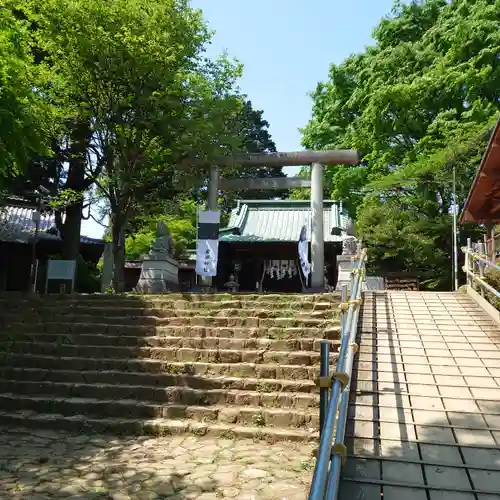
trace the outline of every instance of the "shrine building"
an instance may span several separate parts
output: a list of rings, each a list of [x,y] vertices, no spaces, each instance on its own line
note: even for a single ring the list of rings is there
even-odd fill
[[[239,200],[235,209],[231,212],[228,226],[221,230],[219,236],[219,254],[217,276],[213,279],[218,290],[227,288],[227,282],[236,281],[240,292],[258,291],[265,292],[300,292],[309,286],[299,268],[298,243],[302,227],[306,227],[308,241],[311,241],[311,200]],[[337,255],[342,254],[344,240],[352,239],[352,224],[340,202],[325,199],[323,206],[325,267],[325,283],[334,288],[337,281]]]

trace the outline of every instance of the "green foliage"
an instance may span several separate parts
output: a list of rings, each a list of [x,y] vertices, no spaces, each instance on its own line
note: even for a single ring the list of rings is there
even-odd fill
[[[100,293],[100,271],[94,263],[85,261],[80,254],[77,259],[75,290],[79,293]]]
[[[196,241],[196,220],[177,215],[171,215],[166,217],[166,221],[170,230],[174,243],[175,256],[179,258],[185,256],[185,251],[189,248],[193,248]]]
[[[142,218],[138,231],[126,239],[126,253],[127,259],[134,260],[140,259],[141,255],[148,253],[155,238],[157,224],[161,220],[167,224],[174,243],[174,256],[177,258],[185,257],[186,250],[195,246],[196,238],[196,210],[197,206],[195,201],[180,198],[176,204],[176,208],[171,207],[168,215],[164,215]]]
[[[60,191],[58,195],[50,199],[49,205],[52,209],[57,210],[76,203],[83,201],[83,193],[72,189],[67,189]]]
[[[0,9],[0,184],[3,177],[10,176],[17,174],[25,168],[31,156],[46,151],[45,136],[50,127],[50,108],[40,93],[35,91],[35,85],[42,75],[34,63],[34,59],[31,52],[30,41],[27,25],[15,18],[10,9],[14,2],[7,0]]]
[[[196,241],[196,205],[202,205],[206,197],[206,191],[205,187],[209,180],[208,176],[199,180],[195,186],[177,195],[171,200],[167,202],[163,197],[151,199],[141,204],[131,220],[128,229],[131,235],[126,240],[126,254],[128,259],[135,259],[148,251],[154,238],[156,225],[160,219],[167,222],[174,241],[176,257],[185,257],[185,249],[194,248]],[[262,118],[263,112],[252,109],[251,101],[247,101],[234,118],[231,125],[234,135],[234,151],[250,153],[267,152],[273,152],[277,149],[268,131],[269,123]],[[225,169],[220,173],[227,178],[248,178],[279,177],[284,176],[281,167],[246,168],[236,165]],[[229,212],[235,205],[237,200],[249,195],[246,191],[226,191],[221,193],[219,204],[222,213],[221,226],[227,222]],[[287,191],[251,191],[250,196],[254,198],[266,199],[287,196]]]
[[[352,55],[341,64],[331,66],[328,81],[319,84],[313,94],[313,117],[303,131],[303,145],[308,148],[356,148],[363,154],[362,162],[356,166],[331,166],[326,169],[327,185],[333,198],[342,199],[352,216],[357,217],[359,233],[368,245],[380,272],[385,269],[404,270],[416,269],[425,278],[433,275],[433,285],[444,287],[449,283],[451,243],[452,170],[456,170],[457,202],[463,205],[488,137],[488,133],[498,114],[500,33],[498,26],[500,3],[489,0],[424,0],[405,3],[396,2],[392,14],[381,22],[374,32],[376,44],[360,54]],[[466,228],[460,235],[464,239],[471,228]],[[405,237],[393,229],[398,228]]]
[[[122,236],[131,218],[149,212],[151,207],[161,204],[161,200],[171,199],[205,174],[200,162],[208,163],[215,156],[237,149],[239,139],[234,134],[234,118],[240,112],[242,105],[234,84],[241,68],[223,57],[216,61],[207,60],[203,55],[204,46],[212,36],[204,23],[201,13],[191,8],[187,0],[97,0],[90,2],[83,0],[49,0],[42,2],[26,0],[22,2],[24,15],[38,28],[32,34],[37,48],[44,56],[41,63],[51,74],[50,84],[45,88],[52,101],[64,111],[73,131],[78,131],[75,151],[71,151],[71,158],[87,160],[86,170],[91,172],[91,181],[97,183],[99,195],[105,199],[111,211],[112,237],[115,260],[114,287],[120,290],[123,285],[122,264],[125,252]],[[187,228],[180,228],[179,233],[183,235]]]
[[[359,209],[358,231],[363,235],[363,242],[370,250],[370,272],[377,274],[384,274],[388,272],[403,272],[414,273],[420,277],[421,281],[429,281],[428,286],[433,287],[437,284],[432,281],[438,271],[449,263],[448,250],[453,240],[449,225],[446,229],[447,217],[433,220],[433,224],[429,224],[429,220],[410,205],[407,210],[401,210],[401,205],[398,200],[392,199],[382,201],[376,196],[367,196]],[[440,239],[442,233],[446,234],[448,240],[442,245]]]
[[[248,153],[253,153],[276,152],[276,146],[268,130],[269,124],[263,117],[263,111],[253,109],[251,101],[246,101],[243,107],[236,116],[232,125],[235,136],[238,140],[235,150],[239,152]],[[251,168],[235,165],[233,166],[224,168],[221,173],[222,177],[229,178],[260,178],[281,177],[285,176],[281,167],[267,167]],[[253,190],[249,193],[248,191],[222,192],[221,207],[222,211],[227,212],[235,207],[236,200],[251,196],[251,198],[256,199],[286,198],[289,193],[285,190],[279,191],[273,190],[269,191],[263,190],[257,191]]]
[[[491,267],[487,267],[484,275],[483,280],[491,286],[497,291],[500,291],[500,271]],[[500,310],[500,299],[495,295],[487,291],[482,287],[474,282],[473,286],[478,293],[484,293],[484,297],[497,309]],[[500,263],[497,259],[496,265],[500,265]]]
[[[62,254],[68,259],[77,256],[82,209],[98,200],[111,212],[111,227],[107,237],[112,241],[115,260],[114,287],[119,290],[123,282],[121,263],[127,250],[129,258],[136,258],[149,250],[158,218],[163,218],[169,225],[179,256],[195,241],[195,201],[203,200],[209,166],[217,156],[241,152],[276,151],[261,111],[254,110],[250,101],[245,102],[235,84],[242,67],[223,56],[216,60],[206,59],[204,50],[212,35],[198,10],[192,9],[188,0],[12,0],[6,0],[0,9],[0,177],[8,176],[8,192],[25,196],[42,186],[47,192],[63,242]],[[238,177],[266,177],[283,175],[280,168],[243,169],[236,166],[227,174]],[[243,193],[224,193],[221,202],[225,214]],[[287,193],[261,192],[256,197],[282,196]],[[23,176],[17,175],[26,166]]]
[[[128,260],[140,260],[141,256],[148,253],[151,247],[151,245],[155,237],[155,231],[152,229],[146,232],[140,232],[134,235],[127,237],[125,242],[126,256]]]

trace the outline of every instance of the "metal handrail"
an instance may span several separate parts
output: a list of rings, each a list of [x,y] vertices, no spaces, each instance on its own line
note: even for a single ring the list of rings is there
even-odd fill
[[[334,500],[338,497],[340,475],[341,469],[347,455],[344,440],[349,394],[350,383],[353,361],[358,348],[355,342],[361,301],[362,284],[365,272],[366,250],[362,250],[358,258],[351,276],[351,283],[349,300],[345,302],[345,294],[340,307],[342,312],[341,325],[341,341],[336,371],[325,377],[324,372],[320,374],[319,383],[323,396],[330,389],[330,397],[327,408],[320,408],[324,422],[320,417],[320,442],[316,464],[309,494],[309,500]],[[323,361],[322,368],[326,365]]]

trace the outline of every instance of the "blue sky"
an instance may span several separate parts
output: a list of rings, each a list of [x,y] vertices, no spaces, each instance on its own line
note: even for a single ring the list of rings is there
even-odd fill
[[[214,57],[226,50],[229,56],[237,58],[245,67],[240,85],[255,107],[264,111],[264,117],[270,122],[270,130],[279,151],[300,151],[301,136],[298,129],[306,125],[311,115],[312,101],[307,94],[315,88],[317,83],[326,80],[331,62],[340,63],[352,53],[363,51],[364,47],[372,43],[371,32],[382,17],[389,13],[393,4],[391,0],[191,0],[192,7],[202,9],[206,20],[215,33],[207,55]]]
[[[317,83],[327,79],[330,64],[341,62],[352,53],[361,51],[372,42],[371,33],[381,18],[390,12],[393,0],[191,0],[192,7],[203,9],[204,17],[215,34],[206,54],[215,58],[226,50],[230,57],[238,59],[244,66],[240,87],[252,102],[254,108],[264,110],[264,117],[270,124],[270,131],[278,149],[282,151],[300,150],[301,135],[298,129],[306,125],[311,115],[311,100],[307,94],[314,89]],[[91,221],[84,221],[82,229],[83,234],[96,237],[102,236],[102,227]],[[296,169],[290,168],[285,170],[288,175],[295,173]]]

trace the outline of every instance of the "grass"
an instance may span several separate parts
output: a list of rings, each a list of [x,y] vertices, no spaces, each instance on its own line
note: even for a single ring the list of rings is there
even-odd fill
[[[256,441],[256,443],[267,439],[267,435],[263,432],[261,432],[259,431],[254,434],[253,438],[252,438],[255,443]]]
[[[7,361],[10,359],[15,352],[15,341],[13,340],[9,340],[8,342],[4,342],[0,344],[0,360]]]
[[[281,310],[278,316],[283,318],[287,318],[295,316],[297,313],[298,312],[292,309],[284,309],[282,310]]]
[[[58,335],[56,339],[56,343],[58,346],[65,345],[73,345],[74,343],[71,336],[69,335]]]
[[[285,338],[287,338],[286,333],[286,329],[284,328],[275,327],[269,329],[268,334],[269,338],[275,340],[282,340]]]
[[[253,416],[253,424],[258,427],[262,427],[266,425],[265,417],[263,412],[261,410],[260,412]]]
[[[164,369],[166,373],[168,373],[178,375],[188,374],[192,374],[194,372],[193,368],[191,364],[178,365],[174,365],[166,363],[165,362]]]
[[[293,472],[297,473],[310,472],[314,470],[315,463],[315,459],[313,457],[303,460],[297,465],[291,468],[290,471]]]
[[[236,435],[235,435],[234,431],[230,430],[225,430],[220,434],[220,438],[223,439],[233,440],[236,439]]]
[[[247,378],[248,376],[247,372],[244,370],[237,370],[239,369],[230,372],[232,377],[243,378]]]
[[[208,428],[206,427],[199,427],[195,428],[192,428],[191,431],[192,434],[197,436],[202,437],[206,435],[208,431]]]
[[[274,392],[274,389],[272,385],[268,383],[264,382],[259,382],[256,387],[256,391],[261,393]]]
[[[269,362],[280,363],[281,361],[281,357],[278,355],[273,355],[269,356]]]

